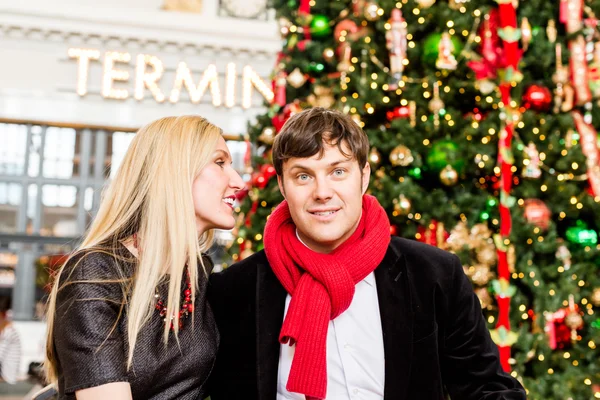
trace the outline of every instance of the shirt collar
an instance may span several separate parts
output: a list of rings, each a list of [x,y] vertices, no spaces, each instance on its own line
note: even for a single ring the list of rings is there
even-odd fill
[[[374,272],[372,272],[364,278],[363,282],[367,283],[369,286],[374,287],[376,283],[375,275]]]

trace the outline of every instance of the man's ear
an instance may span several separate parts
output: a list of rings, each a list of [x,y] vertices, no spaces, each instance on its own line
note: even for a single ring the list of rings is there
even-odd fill
[[[361,175],[362,181],[362,194],[364,195],[366,192],[369,185],[370,181],[371,168],[369,162],[366,162],[366,163],[362,170],[362,177]]]
[[[285,191],[283,182],[283,178],[279,175],[277,175],[277,180],[279,188],[280,191],[284,198],[285,200],[286,194],[285,196]]]

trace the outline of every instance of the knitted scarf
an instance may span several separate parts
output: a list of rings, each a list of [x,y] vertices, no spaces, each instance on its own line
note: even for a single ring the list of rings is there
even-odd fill
[[[353,298],[356,284],[362,280],[378,266],[385,256],[390,240],[389,220],[383,208],[373,196],[363,195],[362,215],[357,229],[348,239],[332,252],[328,254],[314,252],[299,241],[296,234],[296,226],[292,220],[287,202],[282,202],[269,217],[264,232],[264,245],[267,258],[277,278],[292,297],[279,337],[280,344],[296,345],[289,378],[286,387],[288,391],[305,394],[308,398],[325,399],[327,389],[326,341],[329,321],[337,317],[349,307]]]

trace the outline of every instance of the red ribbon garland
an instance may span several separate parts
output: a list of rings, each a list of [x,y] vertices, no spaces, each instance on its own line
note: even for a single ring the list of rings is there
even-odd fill
[[[588,70],[586,58],[585,44],[585,40],[582,35],[578,35],[577,37],[569,41],[571,78],[575,89],[575,96],[578,105],[582,105],[592,100],[592,95],[588,83]],[[583,28],[583,0],[561,0],[559,18],[561,23],[565,24],[567,33],[572,34],[579,31]]]
[[[310,12],[310,0],[300,0],[300,4],[298,10],[298,15],[306,20],[308,24]],[[309,40],[311,39],[311,35],[310,26],[308,25],[303,27],[305,40]]]
[[[579,134],[580,132],[582,150],[586,158],[586,165],[588,169],[588,178],[591,192],[595,196],[600,195],[600,168],[598,165],[600,158],[597,143],[597,133],[592,125],[585,122],[581,114],[576,111],[572,111],[572,116]],[[592,96],[588,82],[589,74],[585,51],[585,39],[581,34],[569,41],[571,81],[575,90],[575,96],[578,105],[582,105],[592,100]],[[561,0],[560,7],[560,21],[565,25],[567,33],[572,34],[580,31],[583,27],[583,0]],[[594,24],[586,21],[587,26]]]
[[[513,179],[512,174],[512,160],[502,155],[510,153],[512,140],[514,132],[514,126],[512,115],[507,111],[506,123],[499,140],[499,160],[501,172],[500,181],[501,199],[499,208],[500,216],[500,233],[503,240],[509,236],[512,224],[510,210],[506,201],[511,191]],[[500,28],[506,30],[517,29],[517,20],[516,11],[512,2],[499,1],[499,10]],[[502,40],[507,71],[517,72],[519,60],[521,56],[517,41]],[[499,310],[498,321],[496,329],[503,328],[510,332],[510,321],[509,317],[510,305],[510,297],[497,295],[497,301]],[[510,275],[506,249],[503,245],[497,249],[498,261],[498,278],[509,281]],[[511,100],[510,93],[512,81],[504,80],[500,85],[501,99],[507,110],[511,112],[508,106]],[[510,346],[498,345],[502,367],[506,371],[510,371],[511,368],[508,361],[510,357]]]

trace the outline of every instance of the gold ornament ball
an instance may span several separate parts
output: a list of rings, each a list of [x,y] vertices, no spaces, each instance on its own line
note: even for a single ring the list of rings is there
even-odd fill
[[[402,166],[404,167],[409,165],[415,160],[409,148],[403,145],[399,145],[392,150],[389,157],[390,161],[393,166]]]
[[[591,301],[594,306],[599,307],[600,305],[600,288],[595,288],[593,291],[591,298]]]
[[[261,142],[266,144],[268,145],[272,145],[275,137],[275,132],[274,128],[270,127],[265,127],[261,133],[258,138]]]
[[[571,329],[577,329],[582,327],[583,325],[583,319],[581,315],[576,312],[571,312],[566,315],[564,322],[565,321],[566,326]]]
[[[307,80],[306,76],[301,72],[299,68],[295,68],[287,77],[286,79],[289,84],[296,89],[299,88],[305,84]]]
[[[444,102],[438,97],[434,97],[428,104],[429,108],[429,110],[436,114],[438,114],[445,106]]]
[[[458,174],[456,170],[449,165],[447,165],[440,173],[440,179],[443,184],[447,186],[451,186],[457,183],[458,181]]]
[[[496,87],[496,85],[493,81],[486,79],[482,79],[484,80],[479,80],[476,84],[477,88],[478,87],[482,94],[487,95],[493,92]]]
[[[370,152],[368,158],[370,163],[376,165],[378,165],[381,161],[381,156],[377,149],[374,147],[373,147]]]
[[[378,19],[379,19],[380,15],[378,13],[379,7],[376,2],[368,1],[364,8],[364,17],[369,21],[374,21]]]
[[[323,52],[323,57],[325,61],[330,62],[334,60],[335,55],[335,51],[331,48],[325,48]]]
[[[432,6],[435,2],[437,0],[418,0],[416,1],[420,8],[428,8]]]
[[[318,107],[331,108],[335,103],[335,99],[333,95],[333,91],[331,88],[319,85],[314,88],[314,93],[307,97],[307,102],[313,107]]]
[[[407,198],[402,194],[394,202],[394,211],[395,211],[400,215],[406,215],[410,212],[412,205],[409,199]]]

